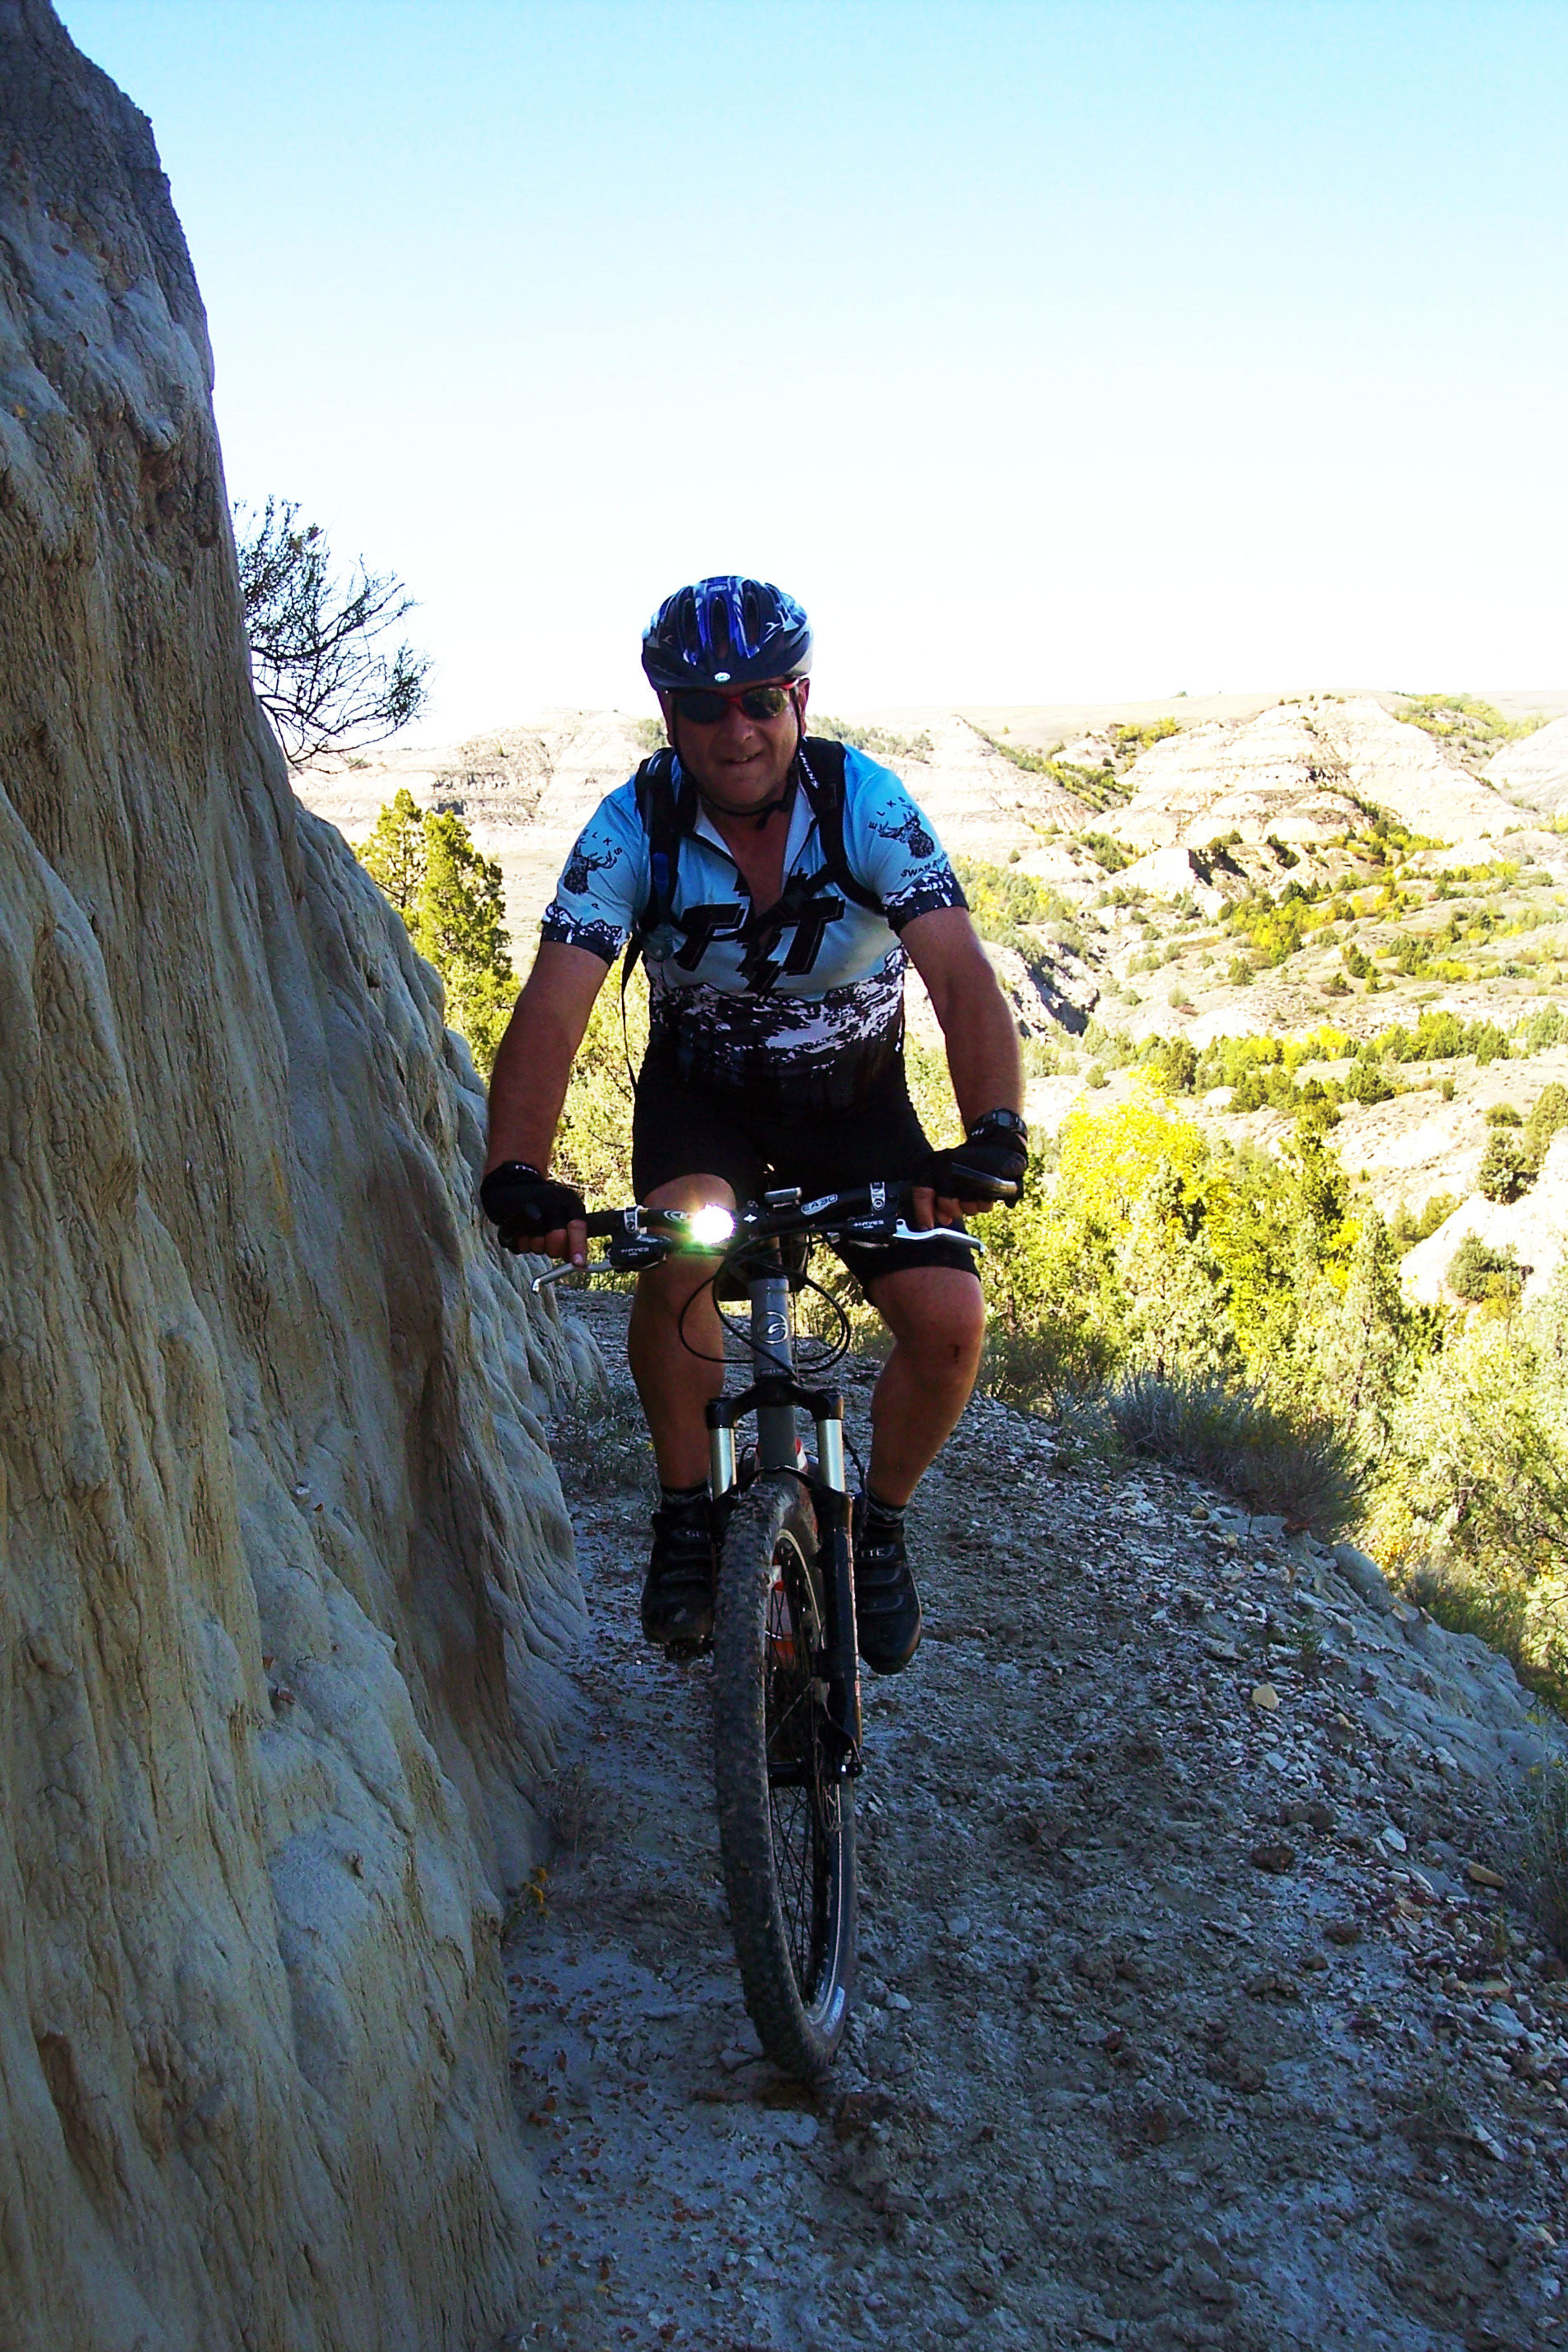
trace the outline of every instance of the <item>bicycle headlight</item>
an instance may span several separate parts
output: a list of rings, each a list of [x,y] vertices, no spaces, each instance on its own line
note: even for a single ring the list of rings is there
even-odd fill
[[[735,1232],[735,1219],[731,1213],[721,1206],[715,1204],[702,1207],[692,1213],[688,1220],[688,1235],[692,1244],[705,1247],[720,1246],[731,1239]]]

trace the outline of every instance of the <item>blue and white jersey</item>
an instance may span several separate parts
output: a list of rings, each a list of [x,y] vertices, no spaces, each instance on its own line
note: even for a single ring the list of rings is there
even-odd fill
[[[917,915],[966,904],[952,868],[918,807],[897,775],[850,748],[844,757],[843,844],[848,871],[880,908],[858,906],[834,887],[808,794],[798,789],[793,804],[779,905],[758,915],[734,860],[705,812],[680,836],[668,923],[649,936],[643,948],[650,986],[650,1050],[668,1057],[689,1082],[725,1094],[763,1096],[804,1108],[844,1108],[889,1066],[900,1045],[906,955],[897,934]],[[577,840],[542,922],[543,940],[586,949],[613,963],[652,897],[649,838],[638,811],[635,778],[604,799]]]

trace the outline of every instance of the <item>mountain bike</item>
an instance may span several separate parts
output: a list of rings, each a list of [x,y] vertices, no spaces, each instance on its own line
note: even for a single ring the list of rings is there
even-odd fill
[[[746,1296],[751,1311],[744,1326],[720,1312],[724,1327],[743,1341],[752,1378],[740,1393],[708,1405],[711,1491],[722,1525],[713,1640],[713,1751],[722,1872],[746,2005],[766,2054],[783,2073],[811,2082],[829,2067],[847,2023],[857,1952],[854,1782],[862,1770],[862,1724],[842,1394],[798,1379],[789,1298],[805,1283],[811,1241],[837,1237],[863,1244],[908,1237],[909,1185],[878,1182],[803,1202],[799,1187],[773,1191],[735,1211],[626,1209],[589,1215],[588,1235],[609,1242],[605,1259],[538,1276],[534,1290],[576,1272],[643,1272],[680,1248],[713,1254],[715,1297]],[[817,1374],[828,1372],[847,1349],[849,1328],[840,1311],[839,1341],[818,1344]],[[754,1413],[756,1444],[737,1454],[737,1425]],[[798,1413],[814,1424],[815,1455],[800,1445]]]

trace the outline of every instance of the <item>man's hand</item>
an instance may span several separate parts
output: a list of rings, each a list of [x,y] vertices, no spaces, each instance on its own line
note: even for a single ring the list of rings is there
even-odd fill
[[[538,1253],[582,1265],[586,1262],[585,1203],[576,1188],[553,1181],[529,1163],[512,1160],[492,1169],[480,1184],[479,1198],[484,1213],[497,1225],[502,1246],[514,1253]]]
[[[934,1153],[917,1179],[912,1199],[912,1223],[920,1230],[955,1223],[960,1215],[1015,1201],[1021,1192],[1027,1168],[1027,1133],[1010,1113],[990,1112],[972,1123],[964,1144]]]

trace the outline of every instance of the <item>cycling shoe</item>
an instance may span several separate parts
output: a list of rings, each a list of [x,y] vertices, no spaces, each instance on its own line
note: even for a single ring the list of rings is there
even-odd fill
[[[716,1572],[714,1516],[710,1499],[705,1493],[692,1500],[661,1504],[653,1513],[653,1545],[641,1598],[641,1622],[646,1636],[652,1643],[690,1651],[706,1644],[712,1636]]]
[[[863,1662],[877,1674],[890,1675],[902,1670],[915,1654],[921,1639],[924,1623],[918,1592],[907,1559],[901,1522],[885,1519],[860,1496],[854,1505],[853,1564],[858,1652]]]

